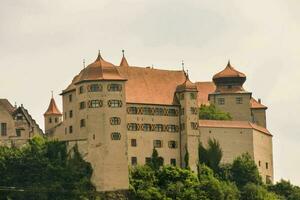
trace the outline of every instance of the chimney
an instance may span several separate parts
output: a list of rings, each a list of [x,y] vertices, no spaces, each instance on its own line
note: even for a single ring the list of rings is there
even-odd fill
[[[258,103],[262,104],[261,103],[261,99],[259,98],[258,98]]]

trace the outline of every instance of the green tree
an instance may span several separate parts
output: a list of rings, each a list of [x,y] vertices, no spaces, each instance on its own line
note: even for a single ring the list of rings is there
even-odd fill
[[[223,153],[219,143],[216,139],[211,139],[211,137],[208,141],[208,147],[206,148],[203,146],[201,142],[199,143],[198,148],[198,157],[200,164],[204,164],[211,168],[214,172],[218,172],[221,159],[222,159]]]
[[[215,105],[213,104],[209,104],[211,105],[201,105],[199,109],[199,119],[212,120],[232,120],[232,118],[230,114],[225,112],[220,111],[222,110],[217,109]]]
[[[275,194],[271,192],[268,192],[267,189],[260,185],[257,185],[253,183],[247,183],[242,189],[241,200],[278,200],[279,197]]]
[[[281,179],[280,181],[273,185],[270,185],[268,186],[268,190],[277,194],[278,195],[283,197],[288,200],[293,200],[300,199],[300,188],[291,184],[290,181],[288,181]]]
[[[257,167],[254,161],[248,153],[245,153],[243,154],[234,160],[231,169],[231,173],[233,181],[237,184],[238,187],[242,187],[248,183],[261,184],[262,184],[262,181]]]
[[[151,158],[150,163],[147,163],[152,169],[157,170],[163,165],[163,158],[159,156],[157,151],[154,147]]]

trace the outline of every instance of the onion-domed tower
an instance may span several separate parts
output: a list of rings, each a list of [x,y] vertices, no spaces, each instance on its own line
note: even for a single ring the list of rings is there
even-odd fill
[[[198,122],[197,94],[198,92],[196,84],[191,82],[187,73],[185,73],[185,81],[181,84],[177,86],[176,90],[176,94],[180,104],[180,136],[181,142],[180,146],[181,154],[181,166],[185,168],[188,164],[191,169],[196,172],[197,171],[198,149],[198,142],[200,138],[198,127]],[[189,159],[189,163],[186,163],[186,157],[188,153]]]
[[[246,75],[243,73],[238,71],[233,67],[231,65],[229,61],[224,70],[218,73],[213,76],[213,81],[216,86],[215,92],[209,95],[210,104],[214,104],[218,108],[225,112],[229,112],[233,119],[234,120],[247,121],[251,121],[251,114],[250,105],[251,93],[246,91],[243,87],[243,85],[246,80]]]

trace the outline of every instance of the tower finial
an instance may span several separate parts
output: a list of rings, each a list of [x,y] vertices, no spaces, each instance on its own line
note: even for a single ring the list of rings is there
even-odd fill
[[[229,58],[228,62],[227,67],[231,67],[230,60]]]
[[[83,68],[85,68],[85,59],[83,59]]]
[[[101,53],[99,49],[98,51],[98,55],[96,61],[100,61],[102,57],[101,58]]]
[[[123,49],[122,48],[122,54],[124,58],[124,56],[125,50]]]
[[[184,60],[182,60],[181,66],[182,64],[182,69],[184,72]]]

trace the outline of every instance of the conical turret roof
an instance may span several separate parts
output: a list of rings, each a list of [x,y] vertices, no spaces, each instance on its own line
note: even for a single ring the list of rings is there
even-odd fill
[[[62,115],[62,114],[59,110],[53,97],[52,97],[48,108],[46,112],[44,113],[45,117],[47,115]]]
[[[129,66],[126,58],[125,59],[124,50],[122,50],[122,55],[123,53],[122,59],[120,63],[120,66],[123,67],[128,67]]]
[[[218,73],[213,76],[213,80],[221,78],[232,78],[237,77],[242,78],[246,78],[246,75],[243,73],[238,71],[231,66],[230,61],[228,61],[228,63],[224,70],[222,70],[222,71]]]
[[[176,87],[176,91],[178,92],[187,91],[197,91],[197,87],[195,83],[192,83],[189,79],[189,77],[187,73],[185,73],[185,81],[181,84]]]

